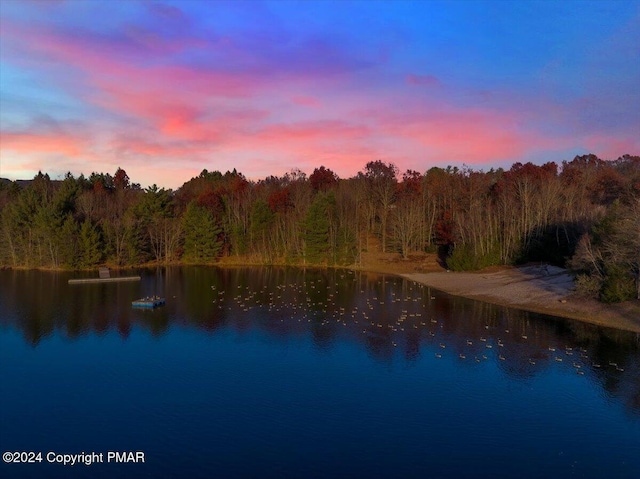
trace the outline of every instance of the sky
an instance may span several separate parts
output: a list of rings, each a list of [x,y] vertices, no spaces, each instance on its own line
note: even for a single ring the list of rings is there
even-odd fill
[[[253,181],[299,169],[308,174],[321,165],[331,169],[344,179],[356,175],[369,161],[380,160],[423,173],[433,166],[466,165],[476,169],[509,168],[513,162],[559,162],[590,152],[609,160],[625,154],[640,154],[640,1],[360,1],[269,1],[0,0],[0,178],[30,179],[41,169],[54,179],[93,172],[115,173],[118,167],[125,169],[133,182],[175,189],[204,170],[224,172],[235,168]]]

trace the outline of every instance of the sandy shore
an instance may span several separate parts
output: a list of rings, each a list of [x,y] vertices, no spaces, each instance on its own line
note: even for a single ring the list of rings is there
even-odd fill
[[[539,265],[516,268],[506,268],[495,271],[471,273],[439,272],[415,273],[401,274],[407,278],[451,294],[515,308],[579,320],[604,326],[636,332],[640,332],[640,302],[634,301],[616,305],[606,305],[593,300],[578,297],[574,292],[574,279],[565,269],[552,266]]]

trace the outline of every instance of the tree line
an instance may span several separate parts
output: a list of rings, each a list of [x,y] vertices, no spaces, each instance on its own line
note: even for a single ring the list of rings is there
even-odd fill
[[[394,164],[371,160],[356,176],[344,180],[323,165],[308,175],[298,170],[252,182],[235,170],[224,173],[204,170],[175,191],[154,186],[144,189],[132,182],[121,167],[114,174],[92,173],[89,177],[67,174],[63,180],[53,180],[41,172],[28,182],[0,181],[0,265],[7,267],[85,269],[104,264],[121,267],[155,263],[213,264],[228,256],[245,263],[276,264],[360,265],[363,251],[397,252],[405,258],[418,253],[437,252],[444,266],[453,270],[469,270],[494,265],[541,261],[574,268],[580,289],[605,301],[618,301],[640,296],[640,156],[625,155],[614,161],[605,161],[590,153],[559,164],[552,162],[541,165],[514,163],[509,170],[476,171],[468,167],[434,167],[423,173],[411,170],[401,173]]]

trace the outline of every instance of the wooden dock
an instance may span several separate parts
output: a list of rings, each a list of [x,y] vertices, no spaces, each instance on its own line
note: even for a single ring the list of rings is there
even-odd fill
[[[68,284],[79,284],[102,283],[120,282],[133,281],[138,281],[142,278],[139,276],[128,276],[126,277],[93,278],[77,279],[72,279],[68,280]]]
[[[113,282],[134,281],[138,281],[142,278],[139,276],[117,277],[114,278],[110,277],[110,271],[108,267],[99,267],[99,277],[97,278],[73,279],[69,280],[67,284],[81,284],[98,283]]]

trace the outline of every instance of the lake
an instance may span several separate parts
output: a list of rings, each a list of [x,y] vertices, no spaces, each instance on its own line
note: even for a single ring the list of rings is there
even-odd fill
[[[71,285],[66,281],[84,274],[0,270],[0,450],[4,453],[41,453],[41,462],[0,464],[1,477],[301,478],[458,478],[637,477],[640,470],[640,341],[638,335],[457,298],[399,277],[332,269],[174,267],[125,273],[142,275],[141,282]],[[166,305],[153,310],[132,309],[131,301],[154,293],[166,298]],[[133,452],[128,463],[107,461],[108,452]],[[81,459],[81,464],[64,465],[65,454]],[[144,453],[144,461],[134,462],[136,452]]]

